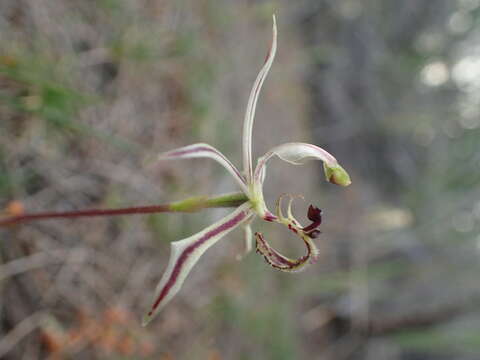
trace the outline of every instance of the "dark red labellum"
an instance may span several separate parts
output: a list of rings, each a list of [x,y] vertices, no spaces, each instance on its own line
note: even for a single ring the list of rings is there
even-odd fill
[[[321,233],[319,230],[316,229],[306,234],[311,238],[314,239],[318,237]]]
[[[319,222],[319,224],[321,224],[321,220],[322,210],[317,207],[310,205],[308,211],[307,215],[308,219],[314,222]]]
[[[319,232],[314,234],[315,235],[311,236],[312,231],[316,229],[321,224],[322,220],[322,210],[310,204],[307,214],[308,219],[312,221],[312,224],[309,225],[303,228],[302,230],[306,233],[312,238],[314,238],[313,236],[318,236]]]

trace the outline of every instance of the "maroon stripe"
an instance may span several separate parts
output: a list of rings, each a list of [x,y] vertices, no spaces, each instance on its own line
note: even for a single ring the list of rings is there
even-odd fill
[[[244,182],[245,182],[244,178],[243,177],[236,168],[230,161],[229,159],[219,152],[213,149],[206,147],[202,146],[200,147],[199,147],[187,150],[175,151],[168,154],[169,157],[174,156],[180,156],[189,154],[201,151],[211,152],[218,155],[230,165],[232,169],[239,178]]]
[[[277,262],[288,267],[290,266],[291,262],[288,258],[285,257],[280,254],[267,243],[261,233],[256,233],[257,239],[261,242],[269,256],[270,256],[269,260],[272,261],[272,262],[269,263],[273,266],[278,266],[279,268],[282,266],[273,264],[273,258],[274,257]],[[266,259],[268,258],[263,254]]]
[[[264,155],[261,162],[258,163],[256,169],[255,168],[255,172],[254,176],[256,182],[257,181],[259,180],[261,176],[262,170],[266,163],[274,153],[270,152]]]
[[[162,300],[167,294],[176,281],[181,270],[185,262],[188,258],[192,252],[208,240],[213,237],[231,228],[236,225],[241,221],[247,216],[247,212],[243,211],[233,218],[226,222],[220,226],[208,232],[204,235],[198,240],[194,243],[186,248],[178,259],[173,271],[168,281],[165,285],[151,309],[147,316],[151,316]]]

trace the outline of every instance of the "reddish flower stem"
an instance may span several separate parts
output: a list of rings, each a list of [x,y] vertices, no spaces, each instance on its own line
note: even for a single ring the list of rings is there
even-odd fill
[[[193,197],[175,202],[158,205],[149,206],[133,207],[114,209],[100,209],[80,210],[61,212],[50,212],[28,213],[8,217],[0,220],[0,227],[15,225],[31,221],[48,219],[88,217],[143,214],[172,212],[195,212],[203,209],[210,208],[235,207],[239,206],[248,200],[245,194],[241,193],[232,193],[209,197],[203,196]]]
[[[60,212],[46,212],[26,214],[9,217],[0,220],[0,227],[15,225],[31,221],[59,218],[72,218],[85,217],[108,216],[142,214],[168,212],[172,212],[170,204],[164,205],[148,206],[123,208],[115,209],[96,209],[72,211]]]

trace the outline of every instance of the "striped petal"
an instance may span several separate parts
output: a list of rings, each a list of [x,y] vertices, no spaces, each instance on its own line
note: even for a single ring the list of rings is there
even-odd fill
[[[243,191],[247,194],[247,187],[245,179],[235,166],[231,163],[229,159],[218,150],[212,146],[204,143],[197,143],[163,153],[158,156],[160,160],[180,159],[193,158],[209,158],[214,160],[221,164],[234,178],[240,186]]]
[[[267,152],[263,157],[259,158],[257,166],[255,170],[254,180],[257,185],[261,187],[263,180],[266,164],[271,157],[275,155],[285,161],[295,165],[300,165],[309,160],[319,160],[323,161],[324,170],[327,181],[342,186],[348,186],[351,182],[350,178],[347,172],[340,166],[335,158],[325,150],[317,146],[306,143],[286,143],[276,147]]]
[[[244,120],[243,135],[243,163],[247,178],[247,182],[250,182],[253,176],[252,159],[252,131],[258,97],[265,79],[270,69],[275,57],[277,46],[277,31],[275,15],[273,15],[273,31],[272,42],[264,64],[257,77],[252,88],[248,101]]]
[[[178,241],[172,243],[170,259],[166,269],[156,289],[153,303],[149,311],[143,320],[142,324],[146,326],[173,297],[180,289],[186,277],[204,252],[219,240],[239,225],[245,222],[253,216],[253,214],[248,203],[239,207],[233,212],[216,223],[208,227],[196,234],[188,238]]]

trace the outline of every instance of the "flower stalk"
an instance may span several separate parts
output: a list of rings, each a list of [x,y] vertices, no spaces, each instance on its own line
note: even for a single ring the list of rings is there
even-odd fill
[[[123,215],[184,212],[187,213],[196,212],[210,208],[219,208],[238,207],[249,199],[242,193],[233,193],[213,197],[201,196],[188,198],[180,201],[164,204],[148,206],[120,208],[116,209],[96,209],[80,210],[60,212],[49,212],[27,213],[0,219],[0,227],[4,227],[22,224],[33,221],[55,219],[70,219],[82,217],[116,216]]]

